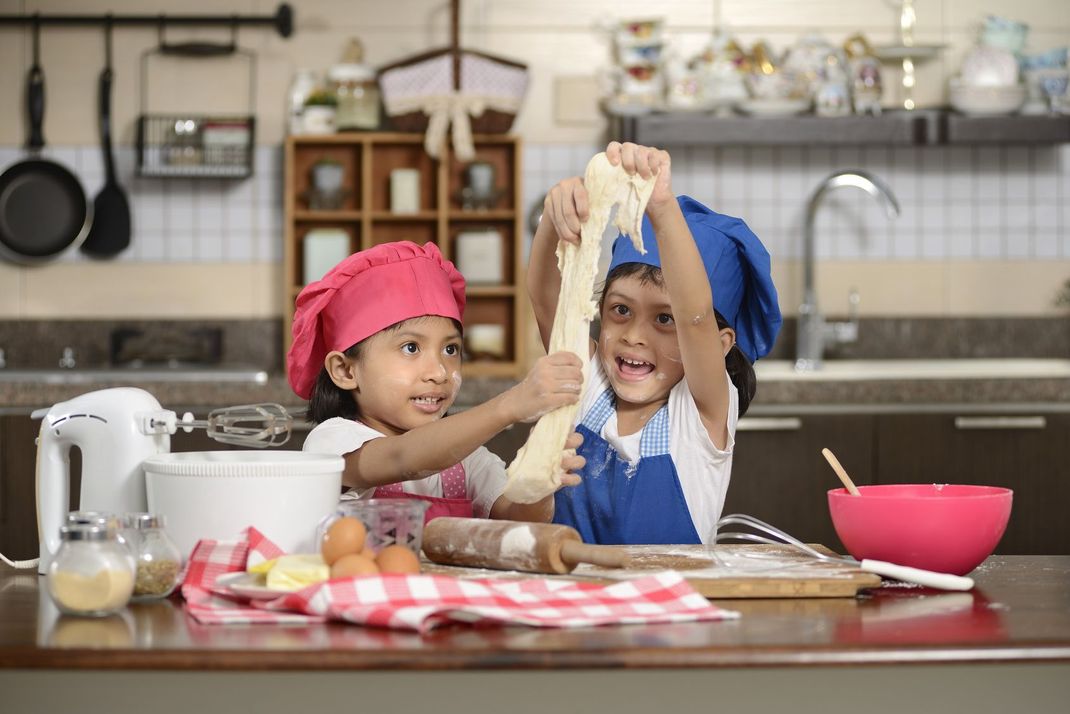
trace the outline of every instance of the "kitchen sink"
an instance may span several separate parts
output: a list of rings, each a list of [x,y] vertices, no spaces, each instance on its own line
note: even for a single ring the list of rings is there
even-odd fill
[[[1070,359],[1043,359],[1008,358],[1004,359],[914,359],[892,360],[825,360],[821,369],[810,371],[796,371],[792,360],[763,360],[756,363],[755,370],[759,383],[763,381],[830,381],[956,379],[985,379],[1070,378]]]
[[[267,383],[268,373],[264,370],[249,366],[191,366],[171,367],[154,365],[141,367],[20,369],[14,368],[0,369],[0,384],[7,383],[30,382],[55,385],[75,385],[105,383],[137,385],[150,382],[228,382],[262,384]]]

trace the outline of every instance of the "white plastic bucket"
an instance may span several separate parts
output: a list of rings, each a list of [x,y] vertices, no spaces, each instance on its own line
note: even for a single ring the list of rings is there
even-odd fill
[[[240,540],[243,529],[252,525],[288,553],[318,553],[314,540],[317,523],[337,508],[345,460],[341,456],[293,451],[283,452],[245,451],[235,450],[162,454],[143,461],[149,511],[166,515],[168,532],[187,558],[199,539],[212,539],[226,541]]]

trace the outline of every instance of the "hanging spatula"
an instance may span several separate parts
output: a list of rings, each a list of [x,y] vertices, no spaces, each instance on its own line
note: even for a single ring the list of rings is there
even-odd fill
[[[117,181],[111,141],[111,91],[113,77],[111,51],[111,19],[105,23],[106,65],[99,78],[99,113],[101,144],[105,170],[105,183],[96,196],[94,202],[94,219],[89,233],[80,248],[83,252],[95,258],[107,258],[115,256],[129,246],[131,235],[131,212],[126,194]]]

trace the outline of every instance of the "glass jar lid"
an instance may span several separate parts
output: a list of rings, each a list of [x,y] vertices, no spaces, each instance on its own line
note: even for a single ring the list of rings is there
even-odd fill
[[[362,64],[337,64],[329,68],[328,73],[328,79],[337,83],[363,83],[374,82],[376,77],[375,71],[372,67]]]
[[[74,524],[60,527],[60,539],[65,542],[78,541],[99,542],[116,540],[116,531],[111,528],[99,525],[79,524]]]
[[[165,527],[166,519],[164,514],[144,513],[129,514],[128,522],[130,526],[138,530],[144,530]]]
[[[72,511],[67,514],[66,523],[69,525],[95,525],[104,527],[109,529],[116,530],[120,528],[122,524],[118,516],[112,513],[95,511]]]

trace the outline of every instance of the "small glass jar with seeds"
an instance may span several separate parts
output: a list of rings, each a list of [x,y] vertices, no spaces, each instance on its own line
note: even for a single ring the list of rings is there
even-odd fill
[[[125,524],[134,534],[137,550],[137,561],[133,597],[134,601],[160,599],[170,595],[178,583],[182,568],[183,555],[165,529],[165,519],[162,514],[132,513],[125,516]]]

